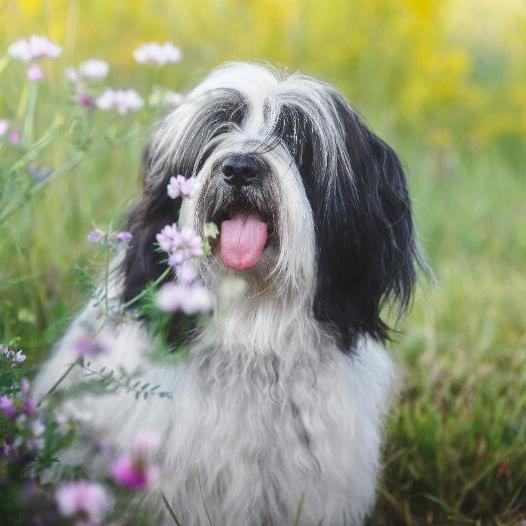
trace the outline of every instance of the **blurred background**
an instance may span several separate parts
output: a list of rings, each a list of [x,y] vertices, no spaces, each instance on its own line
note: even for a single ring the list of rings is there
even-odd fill
[[[65,48],[60,60],[46,66],[47,81],[40,88],[36,130],[43,132],[68,103],[64,68],[90,58],[101,58],[112,64],[108,85],[121,88],[134,87],[146,97],[154,84],[182,92],[200,80],[208,70],[226,60],[257,60],[308,73],[331,82],[343,91],[370,124],[401,156],[407,169],[421,241],[436,276],[436,282],[424,281],[392,347],[401,371],[398,392],[387,428],[382,488],[374,524],[519,524],[526,519],[526,197],[526,3],[522,0],[329,0],[200,0],[129,0],[115,3],[104,0],[0,0],[0,116],[16,115],[23,81],[23,66],[5,61],[6,48],[15,40],[37,32],[53,39]],[[6,339],[17,335],[36,366],[86,298],[79,280],[79,266],[92,265],[93,253],[84,236],[93,226],[119,222],[139,190],[138,168],[140,155],[156,114],[134,116],[135,135],[121,144],[115,136],[108,150],[86,156],[70,173],[52,183],[0,225],[0,323]],[[160,69],[137,65],[131,54],[143,42],[171,40],[182,49],[181,63]],[[60,140],[36,159],[41,166],[57,167],[68,158],[68,149],[87,146],[73,139],[83,124],[79,122],[63,129],[63,149]],[[111,126],[111,118],[95,115],[98,127]]]

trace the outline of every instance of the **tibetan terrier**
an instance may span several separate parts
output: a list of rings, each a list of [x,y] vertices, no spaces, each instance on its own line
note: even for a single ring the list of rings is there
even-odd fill
[[[208,324],[189,327],[188,320],[172,316],[169,339],[186,344],[189,358],[174,365],[148,359],[153,349],[152,319],[130,317],[117,327],[113,351],[93,361],[109,369],[142,370],[142,379],[173,394],[170,398],[138,400],[126,393],[81,399],[90,410],[92,426],[125,451],[136,433],[148,429],[162,438],[153,455],[168,477],[160,481],[161,489],[183,525],[279,526],[292,524],[361,525],[373,508],[378,477],[381,430],[395,371],[384,345],[391,331],[381,316],[382,307],[395,304],[402,312],[410,302],[418,257],[410,200],[402,166],[395,152],[370,130],[344,97],[331,85],[300,74],[285,75],[271,68],[245,63],[229,63],[210,73],[158,127],[144,158],[144,193],[128,219],[133,239],[112,273],[112,301],[128,303],[164,272],[167,262],[155,247],[156,236],[165,224],[176,223],[202,233],[205,223],[216,222],[222,233],[199,264],[199,276],[217,298]],[[93,299],[67,332],[37,379],[37,390],[44,393],[74,358],[73,344],[101,317],[101,305]],[[196,177],[200,187],[194,199],[170,199],[166,190],[171,177],[178,174]],[[150,510],[153,522],[171,524],[157,488],[140,502]],[[223,305],[218,290],[229,276],[244,280],[244,292]],[[78,381],[79,375],[71,374],[64,385]]]

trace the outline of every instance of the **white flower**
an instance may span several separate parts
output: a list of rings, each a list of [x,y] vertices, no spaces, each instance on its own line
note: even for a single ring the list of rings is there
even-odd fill
[[[8,54],[14,59],[26,62],[30,62],[44,58],[57,58],[62,52],[62,48],[48,38],[38,35],[33,35],[28,38],[18,40],[9,46],[8,50]]]
[[[26,76],[29,82],[36,83],[41,81],[44,77],[44,73],[42,68],[38,65],[34,65],[29,67],[26,73]]]
[[[0,119],[0,137],[4,136],[7,132],[9,130],[10,124],[10,120],[5,118],[1,118],[3,119]]]
[[[190,285],[181,285],[171,282],[164,285],[157,293],[155,299],[156,306],[161,310],[167,312],[174,312],[181,311],[188,315],[193,315],[202,312],[208,312],[212,307],[212,297],[209,291],[201,285],[196,284]]]
[[[94,80],[100,80],[106,77],[109,71],[109,64],[105,61],[98,59],[91,59],[84,62],[79,65],[79,73],[82,78]]]
[[[67,67],[65,71],[66,75],[67,78],[70,83],[75,84],[79,82],[80,80],[80,75],[78,71],[75,68],[71,67]]]
[[[148,98],[148,104],[153,107],[172,106],[178,106],[184,100],[184,95],[178,92],[164,89],[158,86],[154,86],[151,93]]]
[[[133,55],[136,61],[141,64],[151,63],[155,63],[161,66],[170,63],[176,63],[180,61],[182,57],[181,49],[168,42],[162,44],[154,42],[150,42],[142,45],[134,51]]]
[[[131,111],[136,111],[143,107],[144,103],[143,100],[137,92],[133,89],[123,90],[118,90],[106,89],[96,101],[97,107],[102,110],[115,110],[120,114],[125,114]]]

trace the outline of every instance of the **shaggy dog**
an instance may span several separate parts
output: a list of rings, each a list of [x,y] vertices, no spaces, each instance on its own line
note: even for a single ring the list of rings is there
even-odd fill
[[[176,222],[202,232],[206,221],[221,225],[221,237],[199,264],[199,278],[218,298],[207,326],[190,328],[180,316],[173,316],[170,339],[188,343],[189,359],[173,366],[147,359],[153,347],[149,320],[130,317],[118,325],[113,350],[94,361],[110,369],[142,370],[142,379],[172,393],[172,398],[137,400],[125,392],[81,401],[92,412],[91,425],[125,451],[138,431],[154,431],[162,440],[153,453],[165,474],[160,486],[183,525],[248,525],[290,525],[298,514],[301,525],[362,525],[375,503],[382,426],[395,368],[382,344],[389,338],[389,328],[379,314],[386,301],[403,311],[410,301],[418,258],[409,196],[402,167],[394,151],[371,131],[345,98],[332,86],[300,74],[287,75],[260,65],[232,62],[214,71],[159,125],[147,152],[144,194],[130,216],[129,227],[134,239],[112,273],[112,302],[130,302],[167,268],[163,257],[155,248],[156,236],[164,225]],[[37,391],[45,392],[74,358],[73,344],[101,319],[101,305],[94,299],[74,322],[37,379]],[[195,176],[201,185],[195,199],[170,199],[166,190],[171,175]],[[220,288],[226,276],[242,278],[246,285],[243,293],[222,306]],[[151,524],[170,523],[156,488],[144,499],[156,515]],[[63,384],[73,385],[80,377],[74,373]]]

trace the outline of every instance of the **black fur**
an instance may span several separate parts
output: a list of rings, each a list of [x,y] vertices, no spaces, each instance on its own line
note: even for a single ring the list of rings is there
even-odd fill
[[[367,334],[379,340],[389,339],[389,328],[379,315],[383,306],[390,299],[397,300],[401,314],[410,302],[416,277],[415,264],[418,259],[410,202],[405,176],[399,159],[390,147],[370,131],[358,115],[338,92],[327,87],[327,101],[340,132],[345,138],[345,148],[351,161],[350,166],[344,162],[344,152],[330,151],[337,161],[329,164],[330,158],[324,158],[320,134],[311,118],[297,106],[284,106],[276,129],[296,159],[313,212],[316,231],[318,283],[313,307],[316,318],[336,332],[342,350],[350,351],[358,334]]]
[[[409,304],[416,277],[415,265],[418,260],[410,202],[404,173],[399,159],[390,147],[370,131],[358,115],[338,92],[327,86],[324,103],[330,110],[332,124],[337,128],[338,136],[346,138],[342,143],[322,144],[323,131],[315,127],[325,123],[302,110],[303,104],[284,104],[274,130],[265,142],[270,149],[281,143],[288,148],[298,165],[312,209],[316,233],[318,282],[313,308],[316,318],[335,334],[342,350],[351,351],[357,335],[367,334],[378,340],[389,339],[390,330],[380,315],[383,306],[392,299],[397,303],[401,313]],[[178,221],[180,199],[174,201],[167,196],[166,189],[170,176],[180,173],[189,176],[196,174],[210,153],[205,146],[219,134],[243,123],[247,107],[240,93],[226,89],[219,97],[211,97],[209,107],[203,107],[192,128],[185,131],[177,158],[159,173],[148,175],[144,197],[131,214],[128,227],[134,236],[123,265],[125,279],[124,300],[129,301],[160,275],[165,267],[164,256],[154,250],[156,234],[167,224]],[[177,333],[178,322],[175,316],[173,334]],[[157,166],[148,160],[144,166]],[[312,101],[312,110],[319,101]]]

